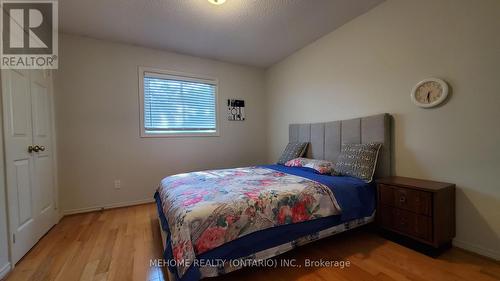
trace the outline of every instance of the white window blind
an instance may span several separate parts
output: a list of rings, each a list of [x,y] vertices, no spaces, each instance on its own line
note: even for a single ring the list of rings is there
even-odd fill
[[[145,133],[150,134],[213,134],[217,132],[216,103],[216,86],[215,82],[187,77],[168,75],[163,75],[155,73],[144,72],[144,86],[143,90],[144,98],[144,127]]]

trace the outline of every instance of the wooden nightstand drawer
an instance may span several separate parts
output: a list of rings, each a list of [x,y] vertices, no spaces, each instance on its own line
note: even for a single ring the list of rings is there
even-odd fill
[[[432,218],[425,216],[416,214],[412,212],[401,209],[396,208],[387,206],[380,207],[380,222],[381,226],[401,233],[410,236],[432,242]]]
[[[395,221],[396,229],[402,232],[428,241],[432,241],[431,232],[432,234],[432,221],[430,217],[420,215],[404,210],[399,209],[395,209]]]
[[[379,184],[378,186],[379,198],[379,203],[385,205],[390,206],[394,206],[395,199],[394,198],[394,187],[388,186],[383,184]]]
[[[380,198],[381,204],[395,207],[399,208],[420,214],[430,216],[432,215],[432,194],[428,192],[415,190],[393,186],[381,184],[379,185],[380,193]]]

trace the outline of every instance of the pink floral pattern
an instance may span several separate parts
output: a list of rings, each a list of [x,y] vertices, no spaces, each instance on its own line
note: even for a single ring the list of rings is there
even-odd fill
[[[163,210],[167,218],[174,258],[180,261],[192,262],[196,256],[243,236],[260,230],[285,224],[296,223],[327,216],[335,215],[340,213],[340,208],[333,194],[329,188],[320,183],[304,178],[261,167],[241,168],[198,172],[175,175],[163,179],[158,191],[163,205]],[[189,266],[178,266],[178,273],[181,277]]]
[[[321,174],[332,174],[334,171],[334,164],[331,162],[326,160],[322,160],[305,158],[297,158],[290,160],[285,163],[285,166],[292,167],[305,167],[314,169],[320,173]]]

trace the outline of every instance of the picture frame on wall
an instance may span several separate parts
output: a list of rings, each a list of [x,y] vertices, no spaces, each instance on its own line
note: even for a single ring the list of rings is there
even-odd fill
[[[233,99],[229,99],[227,100],[228,112],[227,110],[228,116],[228,120],[231,121],[244,121],[246,117],[245,116],[245,101],[243,100]]]

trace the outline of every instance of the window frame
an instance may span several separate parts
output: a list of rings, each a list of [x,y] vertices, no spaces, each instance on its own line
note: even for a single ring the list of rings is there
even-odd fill
[[[181,137],[218,137],[221,135],[220,128],[218,93],[218,79],[212,77],[201,75],[155,68],[138,66],[139,88],[140,121],[140,137],[145,138],[168,138],[172,137],[176,138]],[[172,133],[162,132],[155,133],[149,132],[145,129],[144,89],[144,77],[146,73],[152,73],[155,77],[169,79],[176,79],[193,82],[208,83],[215,86],[215,116],[216,120],[215,125],[216,125],[215,132],[199,132],[199,133],[191,131],[183,133],[179,132]]]

